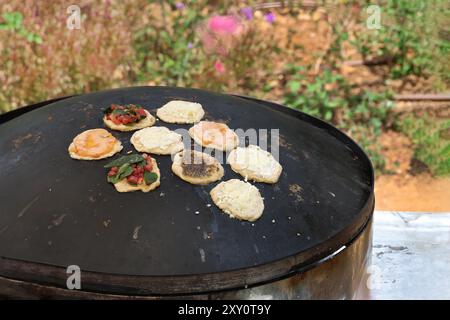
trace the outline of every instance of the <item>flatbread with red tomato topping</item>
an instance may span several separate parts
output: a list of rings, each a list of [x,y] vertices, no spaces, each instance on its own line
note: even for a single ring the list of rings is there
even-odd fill
[[[143,192],[148,192],[157,188],[160,184],[160,172],[156,160],[151,157],[152,156],[145,154],[133,154],[121,157],[107,164],[105,167],[109,169],[107,176],[107,180],[114,185],[118,192],[130,192],[140,190]]]
[[[103,120],[106,126],[114,130],[123,131],[131,131],[141,129],[147,127],[154,126],[156,119],[148,111],[144,109],[140,106],[131,104],[125,105],[120,105],[112,104],[111,107],[107,108],[104,112]]]

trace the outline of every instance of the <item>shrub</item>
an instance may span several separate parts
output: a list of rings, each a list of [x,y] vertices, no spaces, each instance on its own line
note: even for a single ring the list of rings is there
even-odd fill
[[[265,34],[260,32],[259,24],[268,23],[254,17],[251,11],[246,10],[245,15],[239,11],[230,11],[225,2],[220,5],[214,7],[214,11],[208,10],[207,1],[192,1],[181,6],[175,1],[168,1],[164,3],[153,3],[154,14],[163,18],[152,17],[157,21],[137,31],[134,41],[134,47],[137,53],[138,63],[135,69],[136,80],[145,83],[178,86],[192,86],[221,91],[242,92],[247,93],[258,87],[262,88],[263,79],[271,70],[270,66],[276,51],[276,45],[267,40],[271,33],[270,28]]]
[[[353,43],[366,61],[383,56],[389,62],[390,70],[389,76],[394,79],[400,79],[409,75],[426,76],[435,74],[445,82],[448,81],[449,66],[442,56],[448,55],[450,44],[449,39],[442,36],[442,32],[446,30],[450,13],[450,5],[444,1],[436,0],[427,1],[419,0],[386,0],[377,2],[381,9],[381,29],[368,30],[364,24],[367,17],[364,10],[362,10],[361,30],[354,33],[355,39]],[[373,1],[363,1],[362,9],[373,3]],[[443,67],[447,72],[442,72]]]
[[[414,145],[414,153],[416,158],[426,164],[433,175],[450,175],[450,120],[446,119],[437,119],[430,116],[419,117],[410,115],[398,121],[397,126],[399,130],[407,135],[412,141]]]
[[[21,105],[44,100],[48,98],[102,89],[126,84],[128,71],[133,55],[131,39],[133,22],[123,18],[125,11],[134,15],[144,6],[142,1],[134,2],[132,6],[121,2],[110,2],[84,1],[81,5],[82,25],[80,30],[70,30],[66,28],[67,15],[66,10],[70,3],[65,6],[58,2],[14,2],[0,2],[0,9],[3,13],[0,30],[0,104],[0,110],[8,111]]]

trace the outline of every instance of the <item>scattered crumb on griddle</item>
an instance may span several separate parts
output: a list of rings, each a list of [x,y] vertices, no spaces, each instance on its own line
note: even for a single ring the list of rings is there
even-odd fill
[[[63,221],[67,214],[62,214],[52,221],[53,226],[59,226]]]
[[[201,261],[204,262],[206,261],[206,257],[204,249],[200,248],[199,250]]]
[[[23,136],[21,136],[13,140],[13,147],[12,151],[16,151],[22,144],[24,142],[28,140],[32,140],[31,142],[34,144],[38,142],[41,138],[41,133],[39,132],[35,134],[29,133]]]
[[[288,149],[291,149],[292,148],[292,144],[286,141],[286,139],[280,132],[279,137],[279,145]]]
[[[289,186],[290,196],[294,197],[295,199],[295,203],[298,203],[303,201],[304,200],[301,194],[301,193],[303,190],[301,186],[297,184],[290,184]]]
[[[139,226],[135,227],[134,231],[133,232],[133,238],[134,240],[138,240],[139,234],[139,232],[142,227],[140,224]]]

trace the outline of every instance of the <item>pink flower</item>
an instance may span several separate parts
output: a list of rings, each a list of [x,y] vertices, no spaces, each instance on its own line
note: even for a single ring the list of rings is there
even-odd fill
[[[221,74],[221,73],[225,72],[225,67],[220,60],[216,60],[214,64],[214,67],[217,73]]]
[[[211,31],[215,33],[230,34],[234,34],[240,31],[241,27],[241,26],[238,20],[233,16],[212,16],[208,21],[208,27]]]
[[[205,23],[199,26],[197,30],[203,46],[204,51],[208,54],[216,54],[222,56],[226,56],[230,50],[232,50],[240,36],[245,32],[245,26],[242,21],[238,16],[233,16],[230,15],[226,16],[214,16],[205,21]]]

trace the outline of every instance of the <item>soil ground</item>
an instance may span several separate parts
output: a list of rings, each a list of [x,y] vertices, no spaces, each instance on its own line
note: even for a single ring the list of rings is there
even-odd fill
[[[450,178],[433,178],[428,172],[417,176],[405,175],[384,175],[377,178],[375,186],[376,210],[403,211],[441,212],[450,212]]]
[[[375,188],[376,206],[376,210],[407,211],[440,212],[450,212],[450,177],[442,178],[433,177],[427,170],[414,160],[413,155],[412,144],[406,136],[394,131],[389,131],[382,134],[381,141],[382,149],[386,162],[386,169],[394,173],[389,175],[382,175],[376,178]]]

